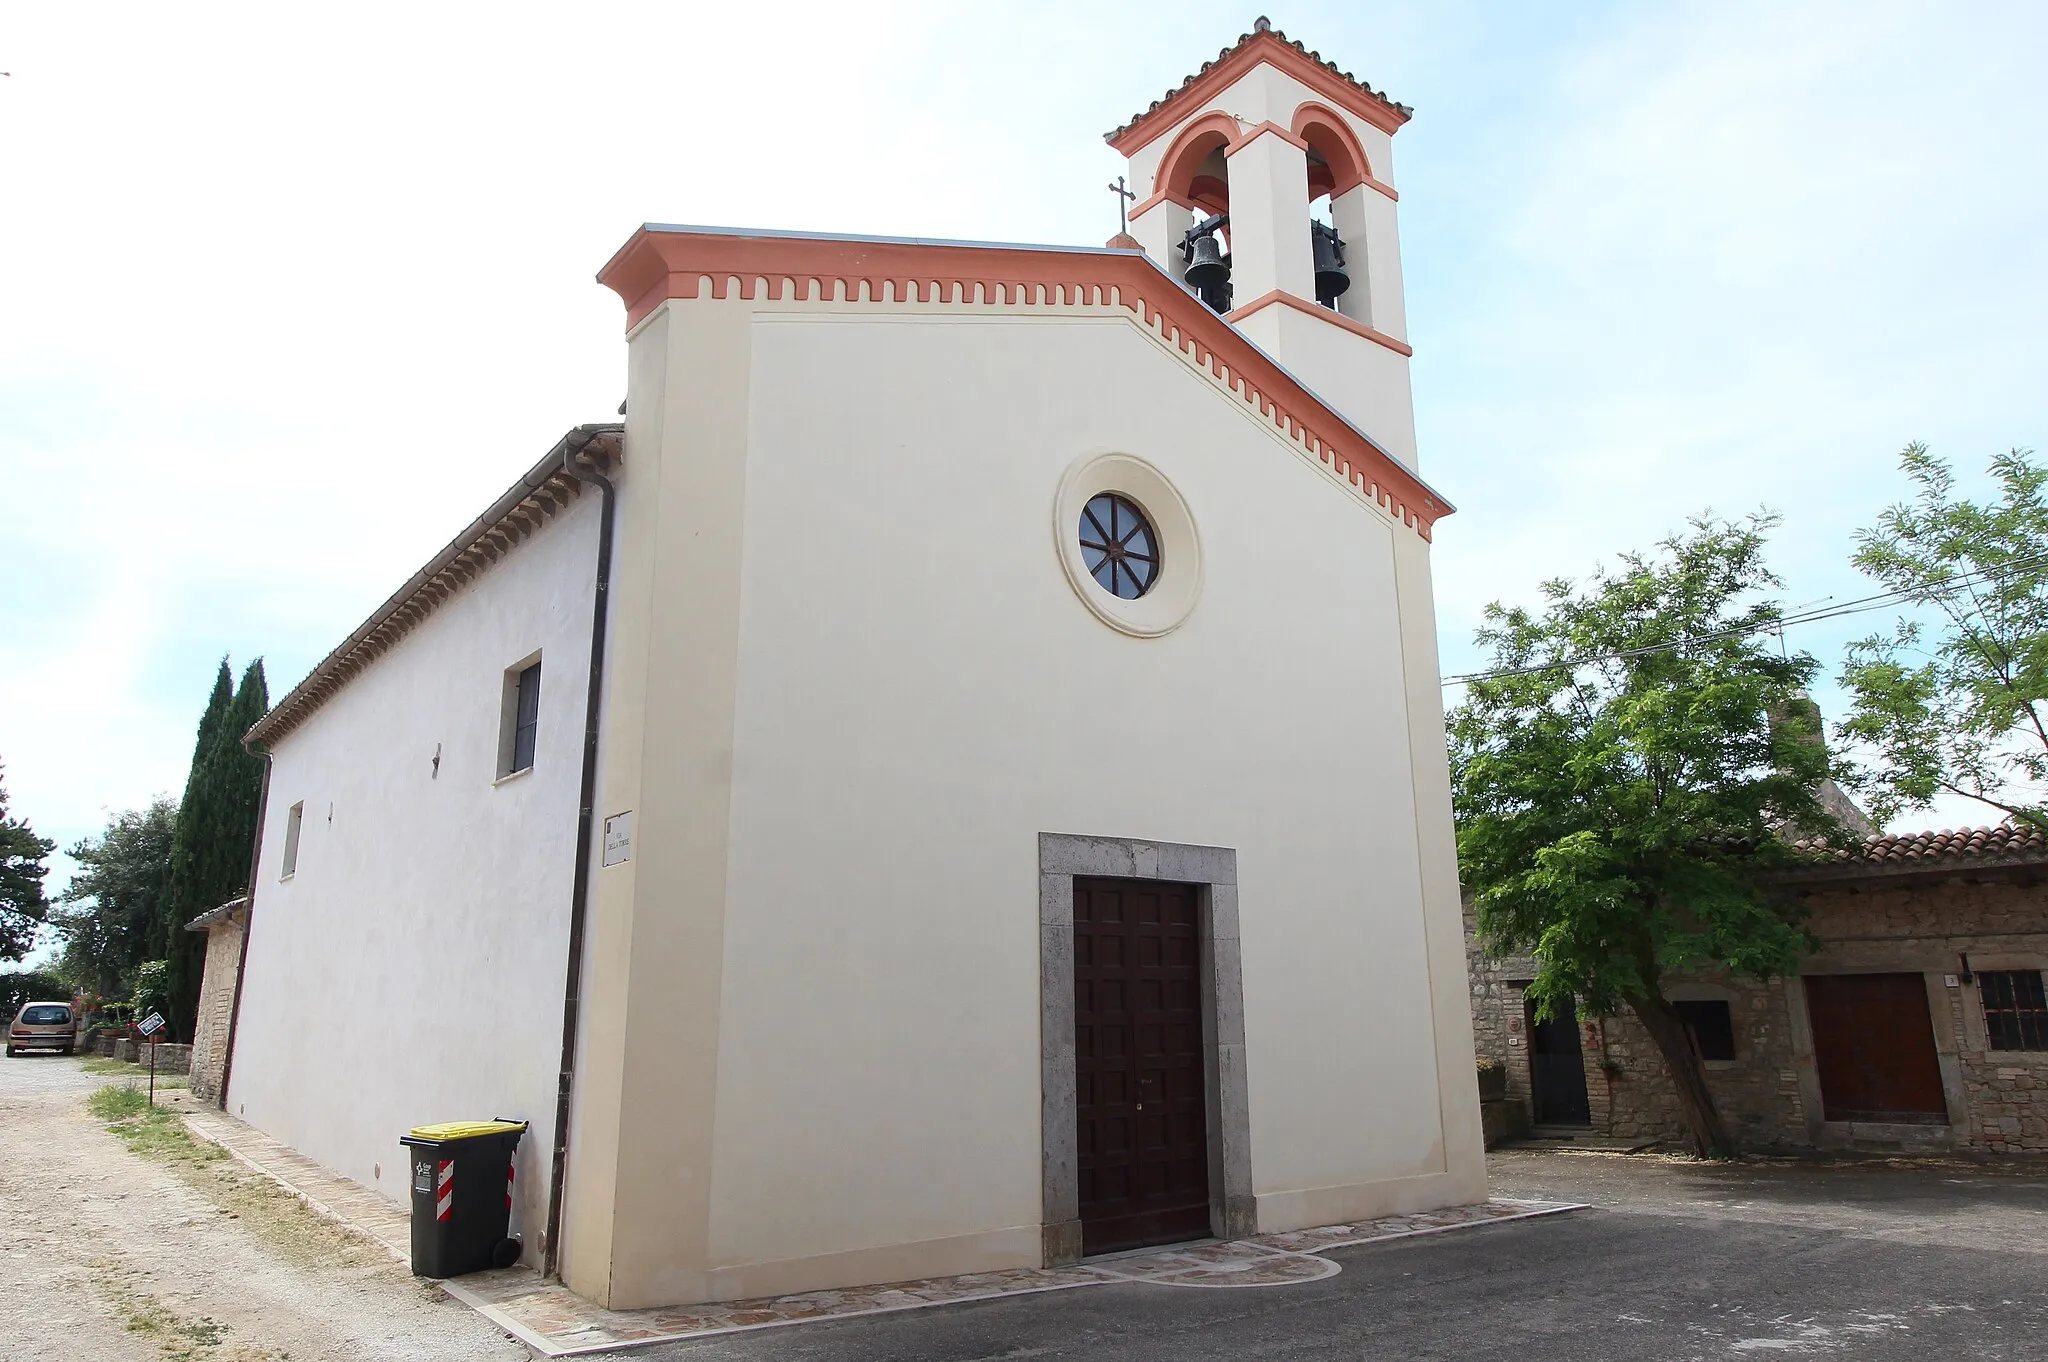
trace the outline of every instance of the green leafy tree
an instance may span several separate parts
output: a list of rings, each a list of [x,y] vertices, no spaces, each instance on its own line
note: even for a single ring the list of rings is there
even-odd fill
[[[9,814],[5,785],[0,783],[0,960],[18,961],[34,949],[39,932],[47,917],[48,907],[43,888],[49,854],[54,848],[54,842],[37,836],[27,822]]]
[[[1667,972],[1706,968],[1759,978],[1790,972],[1809,943],[1792,907],[1768,891],[1764,878],[1797,855],[1781,836],[1788,828],[1821,835],[1836,828],[1816,790],[1831,768],[1802,689],[1818,668],[1805,653],[1786,658],[1764,638],[1780,609],[1765,593],[1780,584],[1764,563],[1765,536],[1776,517],[1757,515],[1738,521],[1693,520],[1690,531],[1580,582],[1548,581],[1541,613],[1492,604],[1477,638],[1493,654],[1489,674],[1473,680],[1449,720],[1460,863],[1484,945],[1495,955],[1528,950],[1539,966],[1529,991],[1546,1021],[1573,1004],[1593,1015],[1632,1011],[1655,1042],[1670,1072],[1697,1155],[1734,1152],[1734,1143],[1708,1089],[1696,1041],[1662,990]]]
[[[161,797],[142,810],[129,810],[111,818],[101,836],[80,841],[69,853],[78,865],[50,917],[63,943],[53,971],[80,990],[104,998],[119,998],[130,992],[133,969],[148,957],[152,932],[158,927],[178,806]]]
[[[2016,819],[2048,827],[2048,709],[2048,473],[2029,451],[2011,450],[1990,463],[1997,494],[1983,503],[1957,497],[1951,468],[1917,442],[1903,450],[1900,466],[1917,489],[1911,500],[1886,508],[1873,527],[1860,533],[1853,561],[1862,572],[1905,597],[1912,612],[1889,631],[1851,644],[1842,679],[1853,705],[1839,731],[1852,742],[1859,768],[1846,781],[1864,795],[1877,822],[1925,808],[1942,793],[1964,796]]]
[[[33,1001],[64,1001],[74,996],[71,987],[60,979],[39,971],[0,971],[0,1026],[6,1025],[23,1004]]]
[[[193,766],[176,817],[162,903],[151,939],[151,956],[164,960],[167,970],[167,1005],[163,1010],[175,1036],[191,1039],[204,963],[204,940],[183,929],[194,917],[246,892],[260,797],[262,762],[243,748],[242,737],[268,709],[267,687],[260,658],[247,667],[238,686],[230,691],[228,663],[223,659],[213,692],[200,725]]]
[[[136,1019],[146,1019],[153,1011],[165,1015],[168,1021],[169,1011],[173,1005],[169,962],[160,960],[142,962],[134,972],[133,990],[128,1001],[132,1015]]]

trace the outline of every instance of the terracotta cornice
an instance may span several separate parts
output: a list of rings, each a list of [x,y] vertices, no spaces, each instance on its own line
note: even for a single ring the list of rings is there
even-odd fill
[[[1175,203],[1192,211],[1196,211],[1197,207],[1188,197],[1161,191],[1144,200],[1129,210],[1128,217],[1134,221],[1159,205],[1170,202]]]
[[[1357,495],[1378,505],[1428,540],[1434,521],[1455,509],[1140,252],[1117,250],[743,232],[718,229],[648,226],[635,233],[598,275],[626,304],[629,330],[668,300],[729,299],[867,304],[912,303],[970,308],[1116,308],[1176,349],[1182,358],[1331,470]]]
[[[1285,305],[1362,337],[1406,357],[1412,357],[1414,351],[1405,342],[1333,310],[1310,302],[1293,294],[1272,290],[1253,301],[1226,314],[1226,320],[1235,323],[1247,318],[1272,305]]]
[[[605,471],[621,462],[622,425],[604,424],[579,427],[565,435],[546,456],[410,579],[268,711],[243,737],[246,744],[275,744],[445,602],[489,570],[505,554],[579,499],[587,485],[569,470],[574,462]]]
[[[1386,98],[1275,30],[1255,29],[1193,76],[1122,127],[1104,136],[1107,143],[1127,157],[1177,125],[1186,110],[1199,108],[1263,61],[1288,74],[1322,98],[1392,135],[1412,117],[1412,110]]]
[[[1383,195],[1391,200],[1398,202],[1399,194],[1393,187],[1375,178],[1368,174],[1361,177],[1361,183]]]

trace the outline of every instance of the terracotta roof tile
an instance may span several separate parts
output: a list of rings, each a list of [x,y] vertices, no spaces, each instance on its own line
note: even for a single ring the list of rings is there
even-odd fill
[[[1117,129],[1105,134],[1105,140],[1113,142],[1169,103],[1185,93],[1213,68],[1226,61],[1252,43],[1267,37],[1281,42],[1334,76],[1385,107],[1404,122],[1413,115],[1413,108],[1396,102],[1380,91],[1374,90],[1365,82],[1347,72],[1272,26],[1266,17],[1262,16],[1256,20],[1252,31],[1244,34],[1231,46],[1220,51],[1217,58],[1202,65],[1200,69]]]
[[[1794,848],[1829,862],[1902,865],[1933,862],[1967,863],[1977,859],[2028,857],[2048,858],[2048,834],[2031,825],[2002,825],[1998,826],[1875,836],[1851,847],[1831,847],[1813,838],[1795,841]]]

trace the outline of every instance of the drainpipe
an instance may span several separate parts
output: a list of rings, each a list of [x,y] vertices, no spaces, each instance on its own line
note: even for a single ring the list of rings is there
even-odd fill
[[[243,940],[240,945],[223,1058],[223,1070],[215,1105],[226,1112],[237,1029],[252,928],[258,873],[272,769],[271,753],[263,744],[250,742],[244,737],[244,748],[262,759],[263,765],[259,796],[258,815],[244,904]]]
[[[600,489],[602,500],[592,611],[591,647],[587,685],[586,714],[563,1013],[563,1032],[543,1260],[544,1275],[555,1278],[559,1268],[559,1246],[570,1115],[580,1011],[580,986],[593,845],[595,792],[615,508],[615,485],[595,467],[579,460],[596,432],[583,431],[580,442],[565,445],[563,471]]]

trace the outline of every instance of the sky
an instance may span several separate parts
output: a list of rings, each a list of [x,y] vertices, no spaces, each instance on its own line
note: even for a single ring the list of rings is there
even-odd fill
[[[14,5],[0,20],[0,638],[0,761],[13,812],[68,848],[118,811],[180,789],[217,661],[262,656],[278,696],[572,425],[612,417],[624,392],[623,310],[592,276],[641,221],[1094,245],[1116,230],[1108,182],[1124,165],[1101,139],[1247,30],[1256,9],[1211,3],[723,4],[171,6]],[[1869,593],[1847,562],[1857,529],[1905,492],[1896,451],[1914,439],[1955,460],[1973,490],[1995,451],[2048,444],[2048,155],[2048,7],[2026,0],[1276,3],[1274,24],[1417,111],[1395,150],[1422,473],[1460,509],[1438,525],[1434,557],[1445,672],[1481,666],[1471,635],[1488,601],[1534,602],[1538,584],[1663,538],[1697,512],[1782,514],[1771,552],[1789,605]],[[1833,674],[1844,642],[1883,621],[1867,615],[1793,633]],[[1970,808],[1937,808],[1911,826],[1991,821]]]

